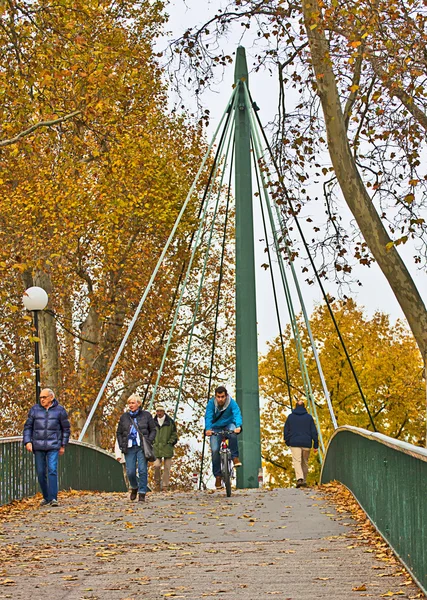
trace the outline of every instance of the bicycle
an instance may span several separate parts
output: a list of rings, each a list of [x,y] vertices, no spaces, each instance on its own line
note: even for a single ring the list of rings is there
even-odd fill
[[[220,454],[221,464],[221,475],[224,482],[227,497],[231,497],[231,480],[235,477],[234,472],[234,464],[231,456],[231,452],[229,448],[229,437],[233,432],[229,430],[220,430],[222,431],[212,432],[212,435],[221,436]]]

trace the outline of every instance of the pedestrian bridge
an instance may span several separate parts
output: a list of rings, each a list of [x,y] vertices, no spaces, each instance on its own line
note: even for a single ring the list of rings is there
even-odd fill
[[[199,492],[150,495],[147,506],[130,503],[124,488],[121,465],[109,453],[84,443],[72,442],[60,463],[59,481],[61,490],[98,491],[102,494],[68,494],[57,509],[2,510],[0,532],[1,545],[0,598],[100,598],[199,598],[212,596],[249,598],[274,596],[278,598],[298,600],[317,598],[390,597],[423,598],[421,590],[395,575],[389,563],[378,561],[373,550],[362,543],[348,515],[337,514],[325,500],[323,493],[314,489],[238,490],[228,499],[222,493]],[[375,526],[425,592],[427,582],[427,450],[358,428],[342,427],[336,431],[330,442],[321,475],[322,484],[336,479],[352,492]],[[3,438],[0,442],[0,485],[1,505],[33,495],[37,491],[32,456],[23,451],[21,438]]]

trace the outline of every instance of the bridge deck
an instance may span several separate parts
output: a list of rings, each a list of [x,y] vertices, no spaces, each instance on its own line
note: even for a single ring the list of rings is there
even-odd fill
[[[124,600],[176,598],[199,600],[206,597],[293,600],[372,598],[390,597],[423,598],[415,584],[405,585],[405,577],[396,573],[396,567],[377,558],[371,548],[356,539],[353,520],[347,515],[338,515],[317,491],[281,489],[270,492],[260,490],[238,491],[228,500],[223,494],[203,492],[149,495],[147,504],[130,503],[124,494],[75,494],[63,499],[60,507],[21,511],[0,524],[0,598],[43,600]]]

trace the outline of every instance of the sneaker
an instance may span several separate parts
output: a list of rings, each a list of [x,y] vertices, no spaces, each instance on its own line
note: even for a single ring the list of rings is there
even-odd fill
[[[45,499],[43,499],[40,503],[41,508],[43,506],[45,506],[49,504],[49,502]]]
[[[234,467],[238,467],[242,466],[242,464],[239,458],[240,457],[235,457],[231,460],[233,460]]]
[[[303,479],[298,479],[296,485],[297,488],[303,487],[304,483]]]
[[[131,489],[130,498],[130,500],[134,501],[136,499],[138,490],[136,489]]]
[[[59,505],[58,501],[55,499],[52,500],[52,501],[48,503],[50,506],[54,507],[58,507]]]
[[[217,476],[215,479],[215,488],[218,489],[222,489],[222,480],[221,476]]]
[[[145,495],[146,497],[145,493],[139,493],[138,496],[138,501],[141,502],[145,502]]]

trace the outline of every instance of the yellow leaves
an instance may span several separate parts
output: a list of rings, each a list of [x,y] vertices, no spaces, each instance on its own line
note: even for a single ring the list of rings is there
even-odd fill
[[[361,41],[354,41],[350,43],[350,46],[354,48],[358,48],[362,43]]]
[[[128,529],[133,529],[134,527],[134,525],[130,522],[126,521],[128,522],[125,522],[125,528]]]
[[[3,579],[0,579],[0,585],[8,586],[12,586],[17,584],[16,583],[14,580],[7,578]]]
[[[380,597],[389,597],[405,595],[406,594],[402,591],[392,592],[394,591],[388,591],[387,593],[381,594],[380,593]]]
[[[101,559],[102,560],[110,560],[113,556],[117,555],[117,552],[112,550],[104,550],[96,552],[95,556]]]
[[[412,204],[415,199],[415,195],[413,193],[409,193],[404,197],[404,201],[408,204]]]
[[[359,88],[359,85],[353,84],[355,85],[350,86],[349,89],[352,93],[356,92]]]
[[[361,584],[363,585],[357,586],[352,588],[352,591],[362,592],[367,590],[367,588],[365,584]]]

